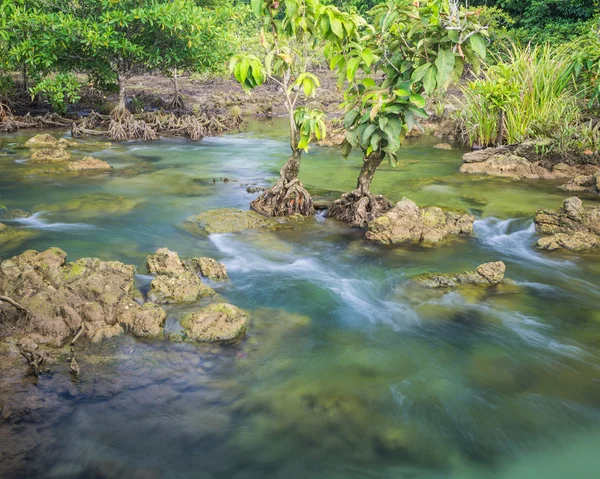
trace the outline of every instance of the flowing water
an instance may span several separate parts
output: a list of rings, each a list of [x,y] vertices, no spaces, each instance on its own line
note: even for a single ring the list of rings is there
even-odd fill
[[[537,207],[558,207],[565,196],[551,183],[472,177],[458,174],[461,151],[434,150],[435,138],[412,140],[402,152],[399,168],[378,171],[373,190],[399,201],[404,195],[420,204],[465,209],[476,215],[475,236],[442,248],[384,247],[367,243],[359,232],[321,215],[291,229],[196,238],[179,228],[186,216],[217,207],[246,208],[255,195],[246,192],[246,185],[266,186],[272,182],[288,151],[283,126],[278,123],[250,123],[247,132],[193,142],[177,139],[72,149],[74,158],[89,154],[112,163],[114,172],[79,176],[42,174],[29,168],[23,135],[4,135],[0,160],[0,204],[33,212],[33,216],[11,222],[24,236],[0,246],[0,259],[32,249],[60,246],[72,260],[88,255],[137,265],[141,287],[149,281],[143,268],[145,256],[164,246],[183,256],[210,256],[226,263],[232,282],[214,286],[225,300],[249,311],[252,319],[247,339],[235,346],[194,345],[163,340],[143,341],[124,336],[81,351],[82,380],[73,384],[65,371],[69,365],[34,382],[22,377],[14,390],[25,412],[15,421],[0,421],[0,477],[313,478],[597,478],[600,467],[600,317],[600,256],[538,253],[531,248],[536,236],[531,220]],[[515,284],[484,292],[476,288],[426,293],[411,286],[409,277],[425,272],[458,272],[492,260],[503,260]],[[330,199],[354,186],[361,158],[342,159],[334,149],[314,148],[303,160],[301,177],[307,189]],[[171,307],[166,329],[177,330],[179,316],[195,307]],[[0,390],[9,387],[0,376]]]

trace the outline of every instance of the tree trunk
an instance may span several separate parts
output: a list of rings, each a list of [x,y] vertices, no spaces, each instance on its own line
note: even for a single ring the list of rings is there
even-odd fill
[[[500,108],[499,116],[498,133],[497,146],[502,146],[503,144],[504,128],[504,110]]]
[[[179,88],[178,77],[179,77],[177,68],[174,68],[172,72],[172,77],[174,85],[174,97],[170,105],[172,109],[183,109],[185,105],[182,96],[180,95]]]
[[[29,93],[28,80],[28,75],[27,66],[23,64],[22,73],[21,71],[22,77],[22,91],[24,96],[26,97],[30,97]]]
[[[125,78],[123,74],[124,73],[119,72],[118,76],[119,96],[118,104],[117,109],[121,110],[125,110],[126,108],[126,95]]]
[[[388,199],[381,195],[373,195],[370,191],[371,184],[377,169],[383,160],[384,156],[383,152],[379,151],[370,154],[363,159],[363,164],[357,182],[357,186],[355,190],[344,195],[334,202],[328,212],[328,216],[337,218],[349,224],[354,227],[367,227],[369,222],[388,211],[393,205]]]
[[[314,215],[315,211],[311,196],[308,192],[302,185],[298,177],[299,173],[301,157],[301,150],[292,147],[292,155],[285,164],[280,171],[280,178],[274,186],[263,193],[255,200],[251,204],[252,209],[265,216],[291,216],[297,214],[305,216]]]

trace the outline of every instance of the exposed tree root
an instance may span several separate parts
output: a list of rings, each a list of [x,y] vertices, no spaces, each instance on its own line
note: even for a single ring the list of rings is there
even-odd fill
[[[185,102],[183,96],[180,94],[175,94],[173,98],[169,104],[170,109],[175,110],[183,110],[185,107]]]
[[[24,348],[19,351],[21,355],[25,358],[29,365],[30,371],[31,374],[37,377],[39,377],[46,368],[44,367],[49,357],[48,353],[46,352],[28,348]]]
[[[390,210],[394,206],[388,199],[381,195],[374,195],[369,192],[364,193],[359,190],[355,190],[345,194],[333,203],[326,214],[330,217],[335,217],[345,222],[354,227],[366,228],[370,222]]]
[[[251,203],[251,208],[257,212],[265,216],[290,216],[296,214],[307,216],[315,215],[315,211],[312,199],[308,191],[302,185],[298,178],[296,178],[286,183],[284,179],[281,179],[271,188],[262,193],[258,198]]]
[[[30,312],[24,307],[12,299],[8,297],[4,296],[0,296],[0,301],[5,302],[11,305],[18,310],[28,316],[30,316]]]

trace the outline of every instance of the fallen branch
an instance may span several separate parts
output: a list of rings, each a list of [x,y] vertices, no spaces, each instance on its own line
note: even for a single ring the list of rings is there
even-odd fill
[[[0,296],[0,301],[2,301],[8,303],[17,309],[25,313],[29,316],[30,312],[24,307],[15,301],[8,297],[2,296]]]

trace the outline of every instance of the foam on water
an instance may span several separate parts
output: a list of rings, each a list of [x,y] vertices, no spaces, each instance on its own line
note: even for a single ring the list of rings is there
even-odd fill
[[[475,221],[474,226],[475,233],[480,243],[487,248],[497,251],[507,256],[540,264],[556,266],[573,266],[573,262],[550,259],[539,253],[533,249],[536,233],[533,221],[529,221],[523,225],[523,219],[514,218],[503,220],[493,217],[489,217],[484,219]]]
[[[2,220],[6,223],[15,223],[25,228],[38,229],[42,230],[55,231],[87,230],[96,229],[96,226],[85,223],[65,223],[59,222],[51,223],[42,218],[43,212],[38,212],[26,218],[19,218],[11,220]]]

